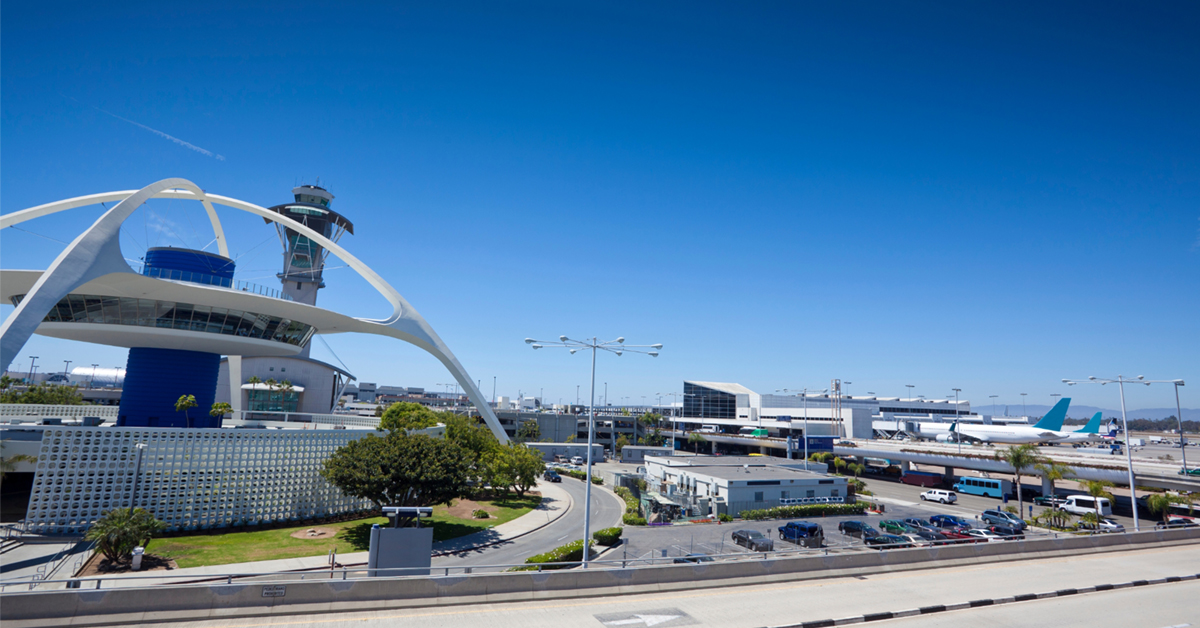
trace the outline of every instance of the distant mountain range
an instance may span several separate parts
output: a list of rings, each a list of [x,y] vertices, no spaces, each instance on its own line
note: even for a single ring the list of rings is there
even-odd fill
[[[1072,403],[1068,410],[1068,419],[1088,420],[1096,412],[1102,412],[1105,419],[1122,417],[1120,410],[1083,405],[1077,405]],[[1127,409],[1127,415],[1129,419],[1147,419],[1156,420],[1174,416],[1176,412],[1176,407],[1164,408]],[[1021,416],[1022,410],[1020,405],[1005,405],[997,404],[996,409],[997,416],[1004,416],[1007,408],[1007,416]],[[1051,409],[1051,405],[1028,404],[1025,410],[1026,414],[1032,417],[1042,416]],[[1181,411],[1183,420],[1200,420],[1200,409],[1182,408]],[[972,411],[981,414],[992,414],[992,404],[976,405],[972,404]]]

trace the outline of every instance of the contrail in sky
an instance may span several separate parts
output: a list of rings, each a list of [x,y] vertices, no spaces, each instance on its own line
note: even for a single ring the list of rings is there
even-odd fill
[[[193,150],[207,156],[212,157],[220,161],[224,161],[225,157],[165,133],[142,124],[125,118],[100,108],[93,105],[87,105],[98,111],[122,121],[132,124],[189,149]],[[62,95],[80,104],[85,104],[64,94]]]

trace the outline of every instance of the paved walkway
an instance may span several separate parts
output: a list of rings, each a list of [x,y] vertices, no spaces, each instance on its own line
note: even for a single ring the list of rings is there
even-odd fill
[[[537,486],[543,497],[541,504],[531,512],[501,525],[462,537],[434,543],[433,554],[438,556],[486,546],[512,540],[547,526],[567,513],[573,503],[570,495],[558,485],[540,480]],[[173,582],[188,581],[190,577],[199,580],[230,574],[253,574],[310,571],[329,569],[328,555],[313,556],[273,560],[215,565],[137,574],[132,573],[104,576],[103,588],[118,586],[145,586]],[[339,566],[364,565],[368,562],[368,551],[336,555]],[[60,586],[46,585],[47,588],[64,588]],[[58,578],[66,578],[66,574],[59,574]]]

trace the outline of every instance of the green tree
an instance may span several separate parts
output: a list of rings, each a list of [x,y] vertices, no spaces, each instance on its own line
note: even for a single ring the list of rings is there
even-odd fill
[[[865,466],[860,463],[853,463],[848,466],[848,470],[854,475],[855,479],[858,479],[861,474],[865,471]]]
[[[144,546],[152,537],[165,529],[166,524],[156,519],[144,509],[117,508],[106,512],[87,532],[84,539],[95,542],[98,549],[108,560],[114,563],[124,562],[131,558],[134,547]]]
[[[1024,512],[1022,488],[1022,475],[1029,469],[1044,462],[1035,444],[1024,444],[1009,447],[994,454],[994,458],[1005,462],[1012,466],[1015,473],[1016,485],[1015,489],[1017,494],[1019,514]]]
[[[439,423],[439,415],[421,404],[410,402],[398,402],[392,404],[383,412],[381,421],[378,429],[384,431],[409,430],[415,430],[433,427]]]
[[[194,395],[181,395],[175,403],[175,408],[176,412],[185,412],[186,426],[190,428],[190,417],[189,410],[196,407],[198,405]]]
[[[472,417],[464,416],[442,411],[438,416],[438,421],[446,425],[445,438],[462,449],[468,461],[470,481],[475,487],[483,487],[488,471],[488,456],[500,445],[491,431]]]
[[[77,386],[71,386],[43,383],[30,386],[23,390],[19,390],[11,386],[0,393],[0,403],[13,404],[79,405],[85,405]],[[10,383],[14,381],[10,377]]]
[[[520,424],[515,438],[520,442],[535,442],[540,439],[540,425],[536,419],[527,419]]]
[[[10,473],[14,471],[17,463],[22,462],[27,462],[34,463],[37,459],[36,457],[24,454],[19,454],[11,456],[3,456],[4,441],[0,441],[0,482]]]
[[[1100,505],[1100,498],[1107,498],[1112,503],[1116,500],[1108,489],[1113,486],[1112,482],[1096,480],[1087,480],[1083,482],[1084,488],[1094,500],[1095,506],[1095,516],[1094,523],[1098,523],[1102,516]],[[1087,520],[1084,515],[1080,520]]]
[[[1150,512],[1160,514],[1164,523],[1166,524],[1172,505],[1186,505],[1191,506],[1191,501],[1187,496],[1170,493],[1152,493],[1145,498],[1146,505]]]
[[[252,384],[257,384],[262,383],[262,380],[257,376],[251,376],[251,377],[247,379],[246,383]]]
[[[1070,476],[1074,471],[1071,467],[1058,463],[1052,460],[1046,460],[1034,466],[1041,473],[1042,477],[1049,481],[1051,488],[1051,493],[1056,493],[1055,482],[1062,480]]]
[[[215,418],[221,417],[232,412],[232,407],[229,403],[223,402],[217,402],[212,405],[209,414]]]
[[[577,435],[575,434],[570,434],[565,440],[564,442],[568,443],[572,443],[576,441]]]
[[[629,440],[625,434],[621,434],[618,438],[615,444],[616,452],[618,456],[625,446],[630,445]]]
[[[389,431],[382,436],[369,434],[340,448],[325,461],[321,476],[347,495],[369,500],[377,506],[429,506],[446,503],[468,494],[471,469],[466,451],[451,441],[422,434],[410,435],[402,431]]]
[[[838,457],[833,458],[833,463],[835,468],[835,472],[840,475],[842,471],[847,465],[847,463],[845,459]]]
[[[495,489],[502,489],[506,492],[511,489],[515,490],[519,496],[523,496],[536,482],[546,468],[540,452],[517,442],[511,442],[507,445],[498,447],[490,454],[488,462],[489,472],[488,476],[489,484]]]
[[[688,439],[688,443],[693,445],[693,449],[694,453],[698,453],[701,444],[707,442],[707,440],[703,435],[694,432],[689,434]]]

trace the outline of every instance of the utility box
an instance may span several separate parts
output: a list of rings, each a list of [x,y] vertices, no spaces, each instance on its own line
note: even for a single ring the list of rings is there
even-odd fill
[[[415,575],[428,576],[430,571],[433,539],[433,527],[417,528],[387,528],[374,524],[371,530],[368,563],[368,575],[372,577],[407,576]]]

